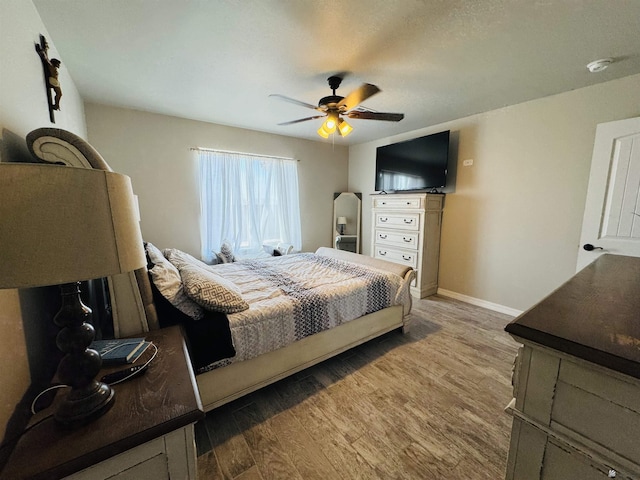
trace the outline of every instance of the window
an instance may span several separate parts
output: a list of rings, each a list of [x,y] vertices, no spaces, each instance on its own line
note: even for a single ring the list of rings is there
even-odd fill
[[[301,230],[298,191],[297,160],[221,151],[198,150],[201,210],[201,257],[206,261],[211,261],[223,242],[229,240],[235,253],[241,255],[251,255],[262,250],[264,244],[286,243],[293,245],[294,250],[301,250]]]

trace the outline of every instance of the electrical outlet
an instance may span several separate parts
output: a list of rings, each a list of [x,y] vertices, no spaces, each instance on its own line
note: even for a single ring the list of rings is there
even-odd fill
[[[468,166],[472,166],[474,161],[472,160],[474,159],[467,159],[463,161],[463,166],[467,167]]]

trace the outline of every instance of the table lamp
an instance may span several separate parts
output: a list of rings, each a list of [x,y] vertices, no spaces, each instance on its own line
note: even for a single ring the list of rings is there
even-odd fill
[[[342,235],[344,234],[344,229],[347,223],[346,217],[342,216],[339,216],[337,220],[337,222],[339,229],[339,234]]]
[[[89,322],[92,311],[80,299],[80,281],[104,277],[135,270],[146,264],[134,198],[129,177],[109,171],[54,165],[19,163],[0,163],[0,288],[26,288],[60,284],[63,305],[53,320],[61,328],[55,342],[64,355],[57,369],[58,381],[71,387],[66,396],[55,404],[54,418],[65,426],[75,426],[87,423],[106,412],[114,402],[114,392],[109,386],[94,379],[102,364],[99,353],[88,348],[94,337],[94,328]]]

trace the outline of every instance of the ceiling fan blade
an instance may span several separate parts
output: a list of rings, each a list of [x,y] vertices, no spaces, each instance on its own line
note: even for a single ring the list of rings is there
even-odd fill
[[[270,94],[269,96],[271,97],[275,97],[288,102],[291,103],[308,108],[323,111],[314,105],[294,99],[283,95],[277,94]]]
[[[346,110],[350,110],[354,108],[362,102],[380,91],[378,87],[374,85],[365,83],[355,90],[350,93],[337,104],[338,107],[345,107]]]
[[[400,113],[369,112],[363,111],[352,111],[347,113],[348,118],[361,119],[380,120],[398,122],[404,118],[404,114]]]
[[[323,116],[325,115],[318,115],[320,116],[316,116],[304,118],[287,122],[280,123],[277,125],[289,125],[299,123],[306,121],[312,120],[325,117]]]

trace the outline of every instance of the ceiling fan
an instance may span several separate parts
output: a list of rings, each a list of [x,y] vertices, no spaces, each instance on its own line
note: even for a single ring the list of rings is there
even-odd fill
[[[354,129],[342,116],[355,119],[378,120],[398,122],[404,118],[404,113],[391,113],[375,112],[362,109],[356,109],[360,103],[381,91],[377,86],[365,83],[344,97],[335,94],[342,81],[343,77],[331,75],[328,79],[329,86],[333,90],[333,94],[320,99],[317,106],[278,94],[269,95],[279,99],[321,112],[323,114],[277,124],[281,125],[289,125],[325,117],[325,121],[317,132],[321,137],[326,138],[337,130],[341,136],[345,137]]]

